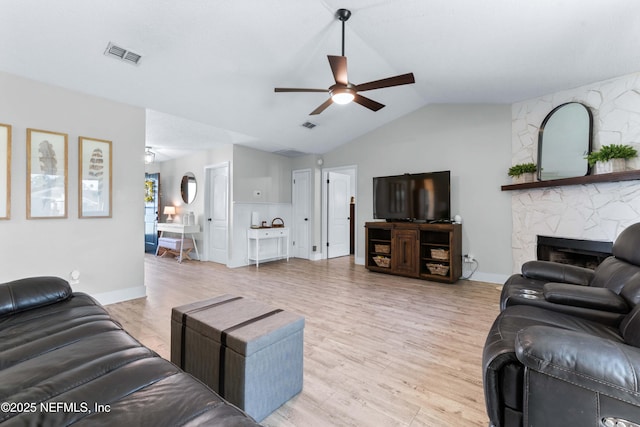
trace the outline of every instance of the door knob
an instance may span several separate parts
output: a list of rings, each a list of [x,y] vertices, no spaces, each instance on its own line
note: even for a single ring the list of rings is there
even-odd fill
[[[305,221],[308,221],[308,218],[304,218]]]
[[[210,218],[209,218],[206,220],[210,222],[213,220]]]

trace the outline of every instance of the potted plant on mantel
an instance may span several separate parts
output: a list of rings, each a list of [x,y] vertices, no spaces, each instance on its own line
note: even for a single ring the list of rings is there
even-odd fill
[[[518,184],[530,182],[534,182],[534,175],[538,167],[533,163],[523,163],[521,164],[517,164],[509,168],[508,175],[511,177],[514,184]]]
[[[615,144],[601,146],[600,151],[595,151],[588,154],[586,158],[589,164],[592,168],[595,164],[594,174],[602,174],[625,171],[626,167],[626,160],[632,158],[637,157],[637,150],[629,145]]]

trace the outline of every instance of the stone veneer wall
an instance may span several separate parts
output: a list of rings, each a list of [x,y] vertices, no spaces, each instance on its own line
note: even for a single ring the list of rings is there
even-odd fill
[[[616,183],[603,183],[512,191],[512,227],[513,272],[519,272],[522,263],[536,258],[536,243],[537,235],[585,239],[614,241],[623,229],[640,220],[640,181],[628,181]],[[593,149],[597,150],[600,146],[610,144],[630,144],[640,151],[640,73],[633,74],[564,91],[518,103],[512,105],[512,164],[531,162],[537,163],[537,146],[539,126],[550,111],[560,104],[573,101],[581,102],[589,107],[593,114]],[[640,159],[635,159],[627,162],[627,169],[640,169]]]

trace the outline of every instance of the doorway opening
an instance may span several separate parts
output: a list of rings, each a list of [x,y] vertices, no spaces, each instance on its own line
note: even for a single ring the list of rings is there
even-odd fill
[[[327,168],[322,170],[322,210],[323,214],[322,227],[322,245],[324,249],[323,253],[324,259],[355,255],[355,248],[358,236],[358,231],[355,223],[357,212],[356,200],[357,166],[346,166],[337,168]]]

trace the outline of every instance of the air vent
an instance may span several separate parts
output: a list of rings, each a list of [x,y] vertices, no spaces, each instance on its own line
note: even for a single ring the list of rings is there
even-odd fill
[[[308,121],[304,123],[303,122],[302,126],[308,129],[312,129],[317,126],[316,125],[316,124]]]
[[[123,48],[116,45],[111,42],[110,41],[104,53],[107,56],[113,57],[129,63],[134,65],[138,65],[141,58],[141,55],[135,53]]]

